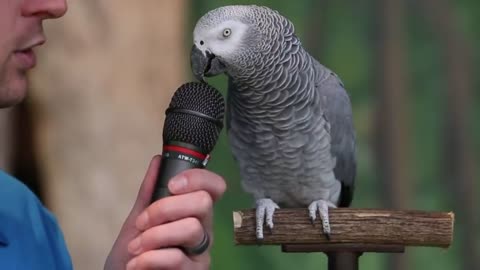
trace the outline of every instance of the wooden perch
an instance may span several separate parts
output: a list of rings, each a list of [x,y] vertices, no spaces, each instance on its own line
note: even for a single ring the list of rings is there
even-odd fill
[[[450,212],[436,212],[366,209],[356,209],[346,208],[330,209],[331,240],[327,240],[322,231],[321,222],[318,218],[312,226],[306,209],[277,209],[274,215],[274,228],[272,232],[264,226],[264,241],[260,244],[271,245],[282,245],[284,252],[304,252],[321,251],[325,252],[342,250],[364,252],[403,252],[404,246],[427,246],[448,248],[452,242],[453,234],[454,214]],[[255,235],[255,210],[249,209],[233,212],[235,244],[240,245],[258,245]]]

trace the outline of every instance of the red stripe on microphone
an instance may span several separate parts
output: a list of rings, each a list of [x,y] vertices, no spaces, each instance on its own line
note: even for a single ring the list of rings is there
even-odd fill
[[[169,145],[165,145],[163,148],[164,151],[171,151],[180,152],[180,153],[193,156],[202,160],[206,160],[204,159],[208,156],[198,152],[184,147],[178,146]]]

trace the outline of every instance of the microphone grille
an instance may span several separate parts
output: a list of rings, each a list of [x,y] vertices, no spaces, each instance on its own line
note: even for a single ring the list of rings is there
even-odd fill
[[[205,83],[197,82],[190,82],[184,84],[177,89],[172,98],[169,106],[166,112],[166,116],[163,131],[163,137],[164,143],[175,142],[181,142],[190,144],[195,146],[205,154],[210,153],[213,149],[223,126],[223,121],[225,106],[223,97],[218,90]]]

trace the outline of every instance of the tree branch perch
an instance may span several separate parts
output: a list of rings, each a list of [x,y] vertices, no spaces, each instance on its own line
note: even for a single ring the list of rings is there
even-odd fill
[[[339,209],[330,209],[331,241],[327,240],[321,229],[321,222],[318,218],[312,226],[307,209],[277,209],[274,215],[274,228],[271,232],[265,226],[265,237],[261,244],[268,245],[282,245],[284,251],[291,252],[330,251],[339,250],[385,252],[402,252],[405,246],[426,246],[448,248],[453,241],[454,212],[437,212],[367,209],[337,208]],[[255,235],[255,209],[250,209],[233,212],[235,244],[240,245],[258,245]]]

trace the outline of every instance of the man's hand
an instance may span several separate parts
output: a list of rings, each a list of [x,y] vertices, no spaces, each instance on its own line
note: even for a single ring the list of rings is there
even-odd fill
[[[200,255],[186,255],[180,247],[188,248],[196,246],[202,242],[205,233],[208,233],[212,244],[213,238],[212,224],[213,210],[213,203],[221,197],[226,188],[225,181],[219,176],[206,170],[194,169],[186,171],[178,175],[171,180],[168,187],[173,195],[159,200],[150,205],[150,203],[161,158],[157,156],[152,159],[132,210],[127,218],[107,259],[104,269],[109,270],[128,269],[126,270],[141,269],[208,269],[210,264],[210,247]]]

